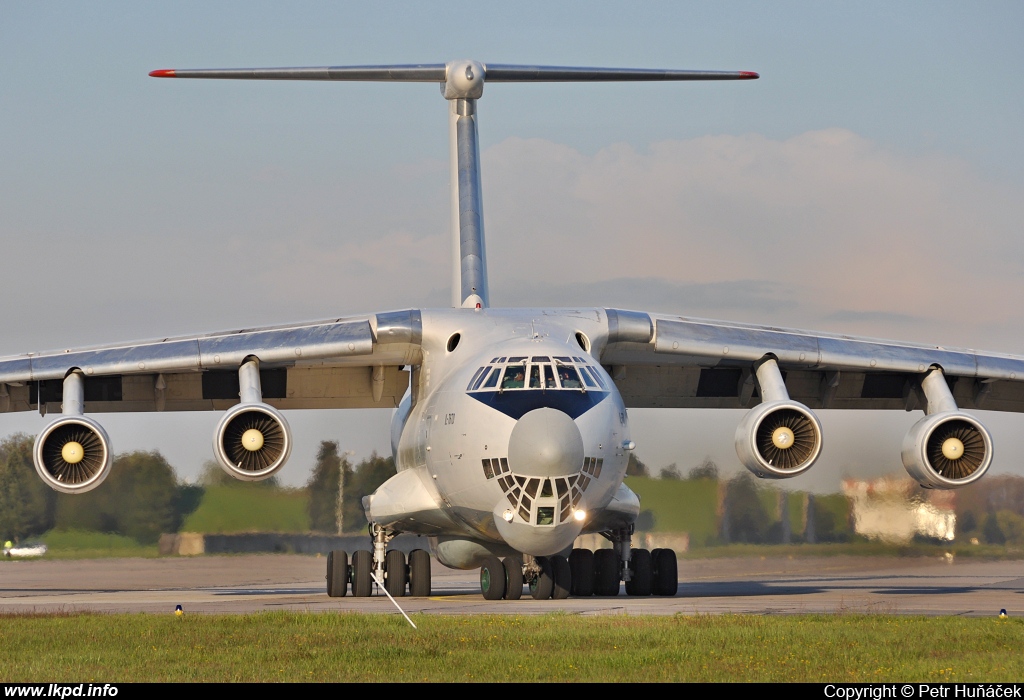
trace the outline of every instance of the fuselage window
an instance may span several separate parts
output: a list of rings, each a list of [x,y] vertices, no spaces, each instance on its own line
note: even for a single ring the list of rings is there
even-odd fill
[[[486,479],[493,479],[495,475],[493,470],[489,459],[483,459],[482,462],[483,469]]]
[[[501,372],[501,368],[494,368],[488,378],[484,385],[484,388],[488,388],[497,386],[499,376]]]
[[[501,386],[502,389],[520,389],[524,387],[525,375],[525,365],[509,365],[506,369],[504,377]]]
[[[541,384],[540,371],[540,365],[532,365],[530,373],[530,388],[542,388]]]

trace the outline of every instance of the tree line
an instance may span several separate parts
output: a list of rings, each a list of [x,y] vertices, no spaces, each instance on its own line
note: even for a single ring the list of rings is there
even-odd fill
[[[22,541],[53,529],[94,531],[128,536],[143,544],[156,544],[161,534],[178,532],[187,516],[198,508],[208,487],[276,489],[281,487],[276,477],[253,483],[237,482],[211,461],[205,464],[198,484],[179,483],[173,468],[159,452],[136,451],[115,455],[109,475],[99,487],[82,494],[61,494],[48,487],[36,474],[32,456],[34,437],[21,433],[0,440],[0,540]],[[353,465],[335,441],[322,441],[312,474],[306,486],[311,530],[330,533],[363,531],[367,524],[362,507],[362,500],[396,472],[393,458],[373,455]],[[338,493],[342,495],[342,524],[338,522]]]
[[[173,469],[158,452],[137,451],[116,455],[110,473],[101,486],[84,494],[71,495],[58,493],[42,482],[36,474],[32,457],[34,437],[22,434],[17,434],[0,441],[0,538],[15,541],[42,534],[50,529],[99,531],[129,536],[144,544],[154,544],[163,532],[176,532],[186,515],[197,507],[202,491],[200,487],[179,484]]]

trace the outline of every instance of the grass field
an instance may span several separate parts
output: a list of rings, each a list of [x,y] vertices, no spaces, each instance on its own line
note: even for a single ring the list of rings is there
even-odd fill
[[[219,533],[231,533],[257,531],[264,532],[309,532],[310,522],[307,507],[308,496],[305,491],[297,489],[289,490],[267,488],[252,484],[208,486],[199,508],[188,516],[180,530],[190,532]]]
[[[142,545],[132,538],[114,534],[72,530],[67,531],[53,530],[44,534],[40,539],[48,548],[46,558],[75,558],[122,557],[154,557],[158,555],[157,545]]]
[[[888,681],[1017,681],[1024,676],[1024,623],[1018,620],[843,615],[799,616],[684,616],[662,617],[616,616],[583,617],[560,614],[545,616],[414,616],[416,631],[397,615],[280,613],[233,616],[114,615],[4,616],[0,625],[0,642],[5,650],[3,678],[7,681],[389,681],[754,681],[865,682]]]

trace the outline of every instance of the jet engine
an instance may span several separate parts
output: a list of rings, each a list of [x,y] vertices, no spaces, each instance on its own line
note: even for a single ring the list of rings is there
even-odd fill
[[[760,478],[789,478],[802,473],[810,468],[819,455],[822,444],[820,421],[806,406],[794,401],[775,401],[757,406],[746,415],[737,428],[735,442],[737,453],[742,464]]]
[[[250,356],[239,367],[239,394],[241,403],[228,410],[219,422],[214,432],[214,451],[217,461],[228,474],[240,480],[255,481],[268,478],[281,468],[288,459],[291,448],[291,433],[287,422],[280,412],[263,402],[258,359]]]
[[[37,473],[44,482],[57,491],[70,494],[83,493],[99,486],[109,473],[112,464],[109,437],[98,423],[82,415],[67,415],[56,420],[44,429],[36,441],[33,452],[33,459]]]
[[[822,430],[819,420],[809,408],[790,399],[782,376],[775,358],[766,357],[755,369],[763,403],[748,412],[737,428],[734,445],[741,463],[759,478],[788,478],[803,473],[813,465],[822,448]]]
[[[218,462],[230,475],[240,480],[255,481],[270,477],[282,467],[289,457],[291,446],[291,436],[290,429],[283,415],[266,403],[238,404],[228,410],[218,424],[214,435],[214,451]]]
[[[927,416],[915,424],[905,437],[902,447],[902,461],[910,476],[924,487],[946,489],[958,488],[972,483],[984,475],[992,462],[992,441],[989,431],[974,417],[957,411],[948,411]]]

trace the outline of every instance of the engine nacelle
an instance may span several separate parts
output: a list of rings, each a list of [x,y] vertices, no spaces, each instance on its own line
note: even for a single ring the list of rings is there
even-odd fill
[[[214,453],[219,464],[228,473],[239,480],[256,481],[270,477],[284,465],[290,455],[291,441],[290,427],[282,414],[271,406],[263,403],[243,403],[230,408],[217,425],[214,436]]]
[[[759,478],[789,478],[802,473],[810,468],[820,453],[822,445],[822,431],[820,423],[815,414],[802,404],[789,400],[763,403],[749,411],[737,428],[735,440],[736,451],[741,463]]]
[[[992,461],[992,442],[990,433],[975,417],[957,411],[947,411],[927,416],[914,425],[904,439],[902,449],[902,461],[907,471],[922,487],[946,489],[958,488],[974,482],[985,474]]]
[[[112,461],[109,438],[101,426],[87,417],[77,415],[58,418],[43,430],[36,441],[33,452],[33,460],[37,473],[46,484],[59,492],[71,494],[87,492],[100,485],[110,472]]]

